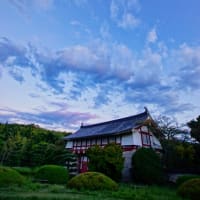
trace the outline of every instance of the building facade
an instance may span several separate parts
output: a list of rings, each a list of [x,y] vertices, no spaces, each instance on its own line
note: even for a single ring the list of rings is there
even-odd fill
[[[80,129],[73,134],[69,135],[70,136],[65,137],[66,143],[66,148],[70,150],[78,156],[78,172],[80,173],[88,171],[87,165],[89,161],[88,160],[85,154],[87,149],[94,145],[98,145],[103,148],[107,144],[111,143],[115,143],[121,146],[123,150],[124,163],[124,167],[122,172],[122,176],[124,180],[128,180],[130,178],[131,168],[131,159],[133,154],[138,148],[142,147],[151,148],[155,149],[159,151],[162,149],[161,145],[159,141],[154,134],[150,129],[149,126],[153,121],[147,109],[145,107],[145,112],[136,115],[114,120],[96,124],[90,125],[85,126],[81,125]]]

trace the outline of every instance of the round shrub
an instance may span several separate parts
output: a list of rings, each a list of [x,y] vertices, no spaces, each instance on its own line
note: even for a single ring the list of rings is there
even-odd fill
[[[13,169],[20,173],[21,175],[26,176],[32,176],[33,174],[34,173],[32,168],[26,167],[12,167],[12,169]]]
[[[200,176],[196,175],[184,175],[179,177],[178,177],[176,181],[176,185],[179,186],[183,183],[189,180],[196,178],[200,178]]]
[[[177,192],[181,197],[186,198],[193,200],[199,200],[200,194],[200,178],[194,178],[196,179],[192,179],[185,182],[179,186]]]
[[[17,185],[21,185],[25,183],[25,178],[16,171],[15,170],[8,167],[6,167],[0,166],[0,187],[2,187],[16,184]]]
[[[63,168],[65,167],[54,165],[43,165],[45,166],[41,166],[37,171],[35,175],[35,178],[39,181],[46,181],[51,184],[66,184],[68,180],[68,176],[69,177],[67,169]]]
[[[116,190],[118,187],[117,183],[105,175],[101,173],[97,172],[87,172],[78,175],[74,177],[68,182],[67,186],[70,188],[74,188],[79,190],[80,189],[97,190]]]
[[[137,182],[145,184],[158,184],[163,183],[164,179],[162,166],[160,157],[157,154],[153,149],[147,148],[139,148],[132,157],[132,162],[133,178],[135,182]]]

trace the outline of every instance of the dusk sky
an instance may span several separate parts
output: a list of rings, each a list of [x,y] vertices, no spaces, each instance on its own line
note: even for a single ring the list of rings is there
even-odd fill
[[[0,0],[0,122],[29,124],[33,123],[45,128],[57,130],[73,131],[80,127],[81,122],[88,124],[111,120],[136,114],[144,111],[145,105],[153,117],[161,115],[176,118],[179,123],[185,123],[200,115],[200,0],[65,0]]]

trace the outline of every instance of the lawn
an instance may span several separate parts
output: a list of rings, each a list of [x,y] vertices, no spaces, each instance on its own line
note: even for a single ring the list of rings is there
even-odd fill
[[[121,199],[128,200],[182,200],[176,194],[176,190],[172,188],[153,186],[145,186],[125,185],[121,185],[118,191],[80,191],[68,189],[62,185],[53,185],[33,183],[28,184],[21,187],[14,186],[5,188],[0,188],[0,200],[46,200],[63,200],[61,199],[74,200],[115,200]]]

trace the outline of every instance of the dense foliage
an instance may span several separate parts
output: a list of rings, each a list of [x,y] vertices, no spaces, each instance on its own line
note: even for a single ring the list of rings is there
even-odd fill
[[[14,184],[19,185],[21,185],[25,183],[25,178],[16,171],[15,170],[8,167],[6,167],[0,166],[0,187],[14,185]]]
[[[198,135],[200,136],[199,131],[200,124],[199,123],[200,117],[195,121],[193,120],[187,124],[191,129],[191,132],[189,133],[184,124],[181,125],[176,122],[173,117],[160,116],[156,121],[158,125],[156,128],[157,129],[165,136],[159,138],[161,142],[163,149],[163,161],[166,172],[171,172],[196,173],[200,173],[200,144],[198,143],[192,143],[191,141],[191,137],[193,137],[197,139]],[[155,132],[155,128],[153,127],[154,128],[153,132]]]
[[[158,184],[163,182],[163,172],[162,167],[161,160],[159,156],[153,149],[147,148],[140,148],[133,154],[132,159],[133,178],[135,182],[137,182],[147,184]]]
[[[195,157],[198,156],[193,144],[186,142],[175,140],[162,140],[161,143],[162,143],[163,151],[163,160],[165,168],[168,172],[196,172],[198,169],[198,165],[196,160]]]
[[[61,166],[53,165],[43,165],[45,166],[41,166],[37,171],[35,175],[36,180],[40,181],[44,181],[44,180],[51,184],[66,184],[68,180],[68,170]]]
[[[198,178],[194,179],[192,179],[187,181],[180,185],[177,192],[181,197],[188,198],[192,200],[199,200],[200,194],[200,179]]]
[[[55,164],[64,165],[65,161],[71,155],[64,147],[63,137],[68,133],[46,130],[34,125],[29,125],[7,124],[0,124],[0,164],[10,166],[38,166],[46,164]]]
[[[74,177],[68,182],[67,187],[71,188],[80,189],[97,190],[116,190],[118,187],[117,183],[113,181],[113,180],[101,173],[97,172],[87,172],[78,175]]]
[[[199,178],[200,180],[200,176],[198,175],[185,175],[178,177],[178,179],[176,181],[176,185],[179,186],[185,182],[192,179],[197,178]]]
[[[109,144],[102,148],[98,146],[97,145],[92,147],[87,150],[86,155],[87,155],[89,159],[89,163],[88,168],[89,166],[89,171],[95,171],[100,172],[108,176],[112,179],[118,181],[120,180],[121,176],[121,172],[123,168],[124,159],[123,156],[123,152],[120,146],[115,144]]]
[[[199,116],[195,119],[197,120],[193,120],[187,123],[189,124],[187,124],[191,129],[191,136],[194,138],[200,143],[200,116]]]

